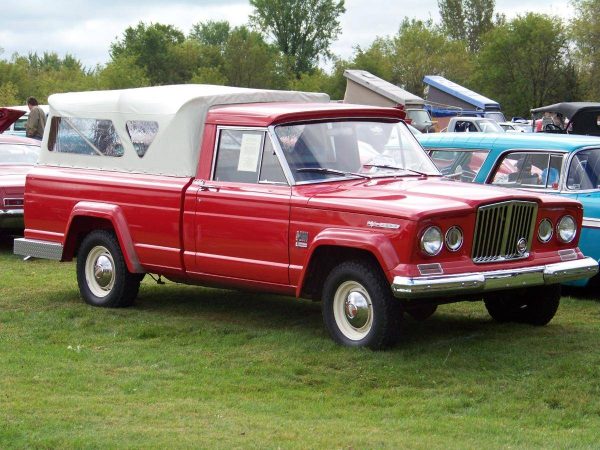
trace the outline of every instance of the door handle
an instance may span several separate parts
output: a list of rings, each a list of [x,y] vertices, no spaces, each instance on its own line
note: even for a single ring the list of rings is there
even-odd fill
[[[200,191],[213,191],[218,192],[220,188],[218,185],[206,184],[204,184],[204,183],[200,185]]]

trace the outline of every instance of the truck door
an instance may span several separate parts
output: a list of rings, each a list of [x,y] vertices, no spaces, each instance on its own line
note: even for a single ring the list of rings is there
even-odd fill
[[[194,272],[218,276],[289,285],[289,266],[288,237],[291,189],[287,181],[266,130],[222,127],[217,130],[217,147],[210,180],[198,181],[196,209],[196,255]]]

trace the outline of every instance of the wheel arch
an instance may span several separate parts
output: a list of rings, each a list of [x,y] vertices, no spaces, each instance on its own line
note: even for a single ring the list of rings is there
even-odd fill
[[[397,253],[388,237],[382,234],[369,232],[358,232],[354,230],[326,230],[314,239],[298,283],[296,295],[300,297],[310,298],[316,300],[320,299],[324,281],[330,271],[337,265],[344,261],[355,259],[367,259],[382,271],[383,275],[387,278],[386,272],[397,266],[399,262]]]
[[[63,260],[71,260],[77,253],[80,245],[85,236],[91,231],[99,229],[110,230],[114,232],[116,236],[123,254],[129,272],[134,273],[143,273],[145,272],[140,263],[134,247],[132,238],[130,234],[128,224],[121,207],[117,205],[97,202],[78,202],[71,212],[67,225],[63,256]]]

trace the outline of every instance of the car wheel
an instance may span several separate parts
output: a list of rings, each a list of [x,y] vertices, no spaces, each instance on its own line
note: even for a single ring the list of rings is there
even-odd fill
[[[117,239],[113,232],[102,230],[97,230],[88,234],[84,239],[78,251],[77,264],[77,279],[81,295],[88,304],[101,307],[124,307],[132,305],[137,295],[143,274],[133,274],[128,271],[124,258]]]
[[[326,278],[323,291],[323,316],[326,327],[333,340],[343,345],[360,347],[364,346],[376,350],[388,347],[396,343],[399,337],[400,323],[402,315],[399,301],[393,297],[389,284],[378,267],[374,264],[361,260],[344,262],[333,269]]]
[[[517,292],[504,292],[491,294],[484,299],[485,306],[488,312],[493,319],[499,322],[517,322],[540,326],[548,324],[555,315],[558,309],[560,301],[561,291],[560,285],[549,285]]]

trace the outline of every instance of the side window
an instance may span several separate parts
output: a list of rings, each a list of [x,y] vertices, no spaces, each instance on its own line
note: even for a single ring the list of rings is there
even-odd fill
[[[561,155],[551,155],[547,153],[526,153],[517,152],[505,155],[497,166],[492,180],[492,184],[514,187],[543,188],[556,186],[558,189],[558,181],[560,173]]]
[[[124,148],[111,120],[79,118],[53,117],[50,125],[51,127],[48,144],[48,150],[61,153],[73,153],[83,155],[88,155],[118,157],[123,156]]]
[[[261,159],[261,154],[265,133],[261,131],[223,129],[220,131],[214,176],[214,180],[249,183],[257,183]]]
[[[263,152],[259,182],[264,183],[288,184],[285,176],[272,144],[270,138],[266,138]]]
[[[126,121],[126,128],[135,150],[139,157],[142,158],[152,143],[158,132],[158,123],[154,121]]]

